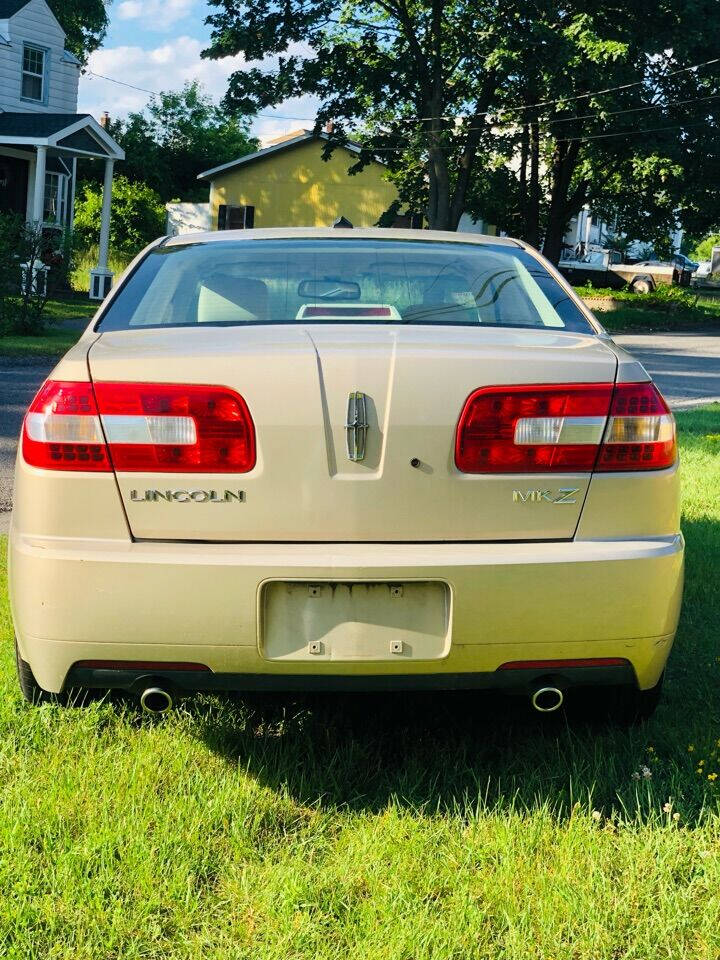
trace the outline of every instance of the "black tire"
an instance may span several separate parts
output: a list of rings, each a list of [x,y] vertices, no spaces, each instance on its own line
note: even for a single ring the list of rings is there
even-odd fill
[[[54,703],[59,705],[66,706],[68,701],[66,694],[54,694],[43,689],[37,682],[29,664],[22,659],[19,652],[17,641],[15,641],[15,656],[17,673],[20,689],[25,700],[32,705],[40,705],[44,703]]]
[[[615,688],[608,704],[608,720],[622,726],[629,726],[638,725],[650,719],[654,713],[661,699],[664,679],[664,673],[653,688],[646,690],[630,687],[621,687]]]

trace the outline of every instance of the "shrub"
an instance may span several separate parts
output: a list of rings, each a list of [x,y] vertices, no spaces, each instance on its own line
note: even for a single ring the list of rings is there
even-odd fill
[[[117,251],[133,254],[165,231],[165,210],[157,193],[145,184],[128,181],[124,176],[117,176],[113,183],[110,240],[110,246]],[[87,247],[97,243],[99,238],[102,204],[102,189],[92,182],[83,183],[75,207],[75,230],[82,245]]]
[[[713,246],[720,246],[720,234],[713,234],[708,236],[696,245],[691,254],[692,258],[698,261],[706,261],[711,259]]]
[[[583,286],[575,287],[576,292],[585,299],[608,298],[625,302],[635,307],[655,309],[665,312],[691,311],[697,307],[698,295],[688,288],[675,285],[661,284],[648,294],[639,294],[627,289],[595,288],[589,283]]]
[[[43,331],[45,306],[49,296],[67,274],[66,251],[69,247],[61,232],[43,229],[31,224],[27,224],[19,217],[0,214],[0,334],[11,333],[38,335]],[[36,271],[27,269],[26,264],[36,264],[41,268]]]

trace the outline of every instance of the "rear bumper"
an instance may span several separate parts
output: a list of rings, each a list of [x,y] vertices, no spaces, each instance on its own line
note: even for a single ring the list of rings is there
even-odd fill
[[[499,670],[491,672],[358,675],[328,674],[323,675],[224,673],[136,669],[103,669],[72,666],[66,678],[65,688],[116,689],[139,695],[148,687],[161,686],[177,695],[201,692],[339,692],[350,693],[404,691],[459,690],[494,690],[528,695],[540,685],[550,685],[564,690],[572,687],[616,685],[635,686],[636,677],[630,661],[612,666],[590,667],[539,668],[516,670]]]
[[[73,665],[82,660],[184,661],[203,664],[213,673],[185,679],[184,683],[209,684],[188,689],[310,688],[346,682],[349,686],[495,686],[522,682],[522,678],[482,680],[508,661],[619,656],[629,661],[640,688],[654,687],[663,669],[675,634],[682,594],[684,544],[681,535],[652,539],[517,544],[231,544],[157,543],[23,536],[13,528],[10,539],[10,579],[11,601],[20,651],[45,690],[60,691]],[[270,580],[328,581],[333,582],[439,580],[448,584],[451,598],[450,634],[447,655],[435,660],[363,660],[324,662],[267,660],[263,655],[259,608],[262,585]]]

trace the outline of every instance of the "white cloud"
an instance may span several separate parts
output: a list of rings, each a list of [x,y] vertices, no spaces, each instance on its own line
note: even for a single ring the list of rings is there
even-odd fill
[[[194,0],[124,0],[118,5],[116,12],[119,20],[138,20],[142,26],[148,29],[161,32],[168,29],[179,20],[188,16],[191,11]]]
[[[106,109],[113,119],[126,116],[129,112],[142,110],[149,98],[149,93],[93,76],[97,74],[154,92],[180,89],[186,81],[198,80],[209,95],[218,101],[226,92],[229,75],[245,66],[242,56],[229,57],[221,60],[202,60],[199,54],[207,44],[194,37],[182,35],[151,49],[128,45],[100,49],[91,55],[88,66],[90,73],[80,76],[79,110],[99,117]],[[317,105],[315,98],[303,97],[288,101],[274,109],[264,110],[253,126],[253,134],[265,138],[276,136],[298,128],[311,126]],[[123,7],[138,0],[125,0]]]

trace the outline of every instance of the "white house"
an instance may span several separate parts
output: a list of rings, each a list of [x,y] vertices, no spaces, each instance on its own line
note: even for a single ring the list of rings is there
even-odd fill
[[[569,258],[583,253],[601,249],[607,246],[608,238],[619,233],[613,226],[594,214],[587,204],[570,222],[564,238],[565,249],[563,255]],[[673,252],[679,252],[683,239],[683,231],[677,227],[670,235],[670,241]],[[628,257],[637,257],[642,256],[642,250],[647,245],[638,240],[633,240],[627,251]]]
[[[124,152],[92,116],[77,113],[79,62],[65,47],[65,34],[45,0],[0,0],[0,211],[17,213],[48,230],[68,229],[73,222],[77,158],[91,158],[104,161],[104,187],[98,263],[91,273],[90,298],[102,299],[112,284],[112,273],[107,266],[113,170],[115,161],[124,159]]]

